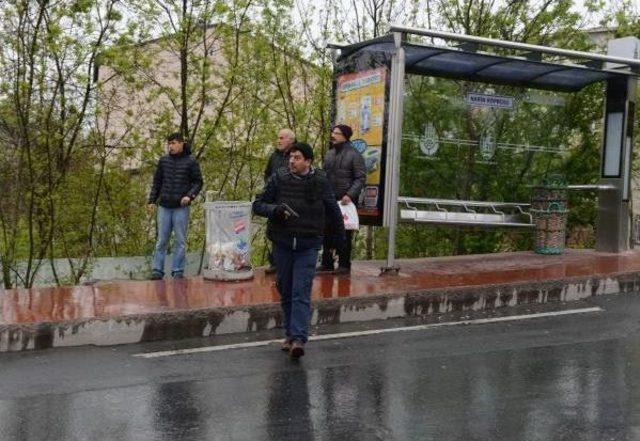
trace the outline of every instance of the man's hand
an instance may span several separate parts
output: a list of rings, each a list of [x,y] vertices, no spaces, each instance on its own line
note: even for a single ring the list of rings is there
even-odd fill
[[[290,214],[286,209],[286,207],[282,205],[278,205],[274,210],[274,216],[278,219],[284,221],[285,221],[289,218]]]
[[[181,200],[180,205],[183,207],[188,206],[190,204],[191,200],[191,198],[187,196],[184,196]]]
[[[352,201],[352,200],[348,195],[344,195],[341,200],[340,203],[343,205],[347,205],[351,203]]]
[[[148,203],[150,204],[147,204],[146,208],[148,212],[149,213],[151,214],[155,212],[156,208],[156,205],[152,203]]]

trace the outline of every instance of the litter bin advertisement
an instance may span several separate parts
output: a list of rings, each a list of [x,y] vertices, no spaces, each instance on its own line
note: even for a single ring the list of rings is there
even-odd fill
[[[204,278],[215,280],[243,280],[253,278],[253,271],[250,260],[251,254],[250,244],[251,230],[251,202],[206,202],[205,206],[206,230],[206,247],[208,255],[208,265],[203,271]]]

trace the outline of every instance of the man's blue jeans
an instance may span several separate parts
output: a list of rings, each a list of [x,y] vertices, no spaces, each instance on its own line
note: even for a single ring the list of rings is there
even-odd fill
[[[315,275],[319,246],[302,250],[293,250],[274,242],[273,247],[273,255],[276,268],[276,274],[277,286],[280,294],[283,317],[283,324],[286,338],[306,343],[308,338],[308,330],[311,318],[311,295],[313,279]]]
[[[164,264],[168,242],[172,231],[174,232],[174,237],[172,251],[172,274],[183,273],[185,266],[186,241],[189,219],[189,207],[169,208],[158,206],[157,219],[157,224],[158,236],[153,257],[152,268],[153,272],[164,274]]]

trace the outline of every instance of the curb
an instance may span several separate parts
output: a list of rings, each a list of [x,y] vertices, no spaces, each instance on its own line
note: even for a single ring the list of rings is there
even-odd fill
[[[364,297],[344,297],[316,300],[312,302],[313,312],[311,322],[313,326],[389,319],[393,318],[437,316],[452,312],[477,311],[488,312],[525,304],[561,303],[583,300],[590,297],[640,291],[640,272],[623,272],[608,275],[557,279],[538,282],[520,282],[507,284],[471,286],[439,289],[427,289],[397,294],[383,293]],[[281,323],[280,305],[276,303],[167,312],[111,317],[99,317],[80,320],[12,325],[0,325],[0,352],[8,352],[88,345],[112,345],[206,337],[225,334],[261,331],[277,328]]]

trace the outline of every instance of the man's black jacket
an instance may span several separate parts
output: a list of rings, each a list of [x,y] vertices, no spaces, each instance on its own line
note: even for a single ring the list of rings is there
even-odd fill
[[[202,175],[198,164],[194,157],[189,154],[187,150],[183,152],[175,155],[168,154],[161,157],[159,161],[154,175],[153,184],[149,195],[148,202],[154,204],[156,203],[167,208],[175,208],[180,207],[180,202],[183,197],[187,196],[192,200],[196,197],[202,188],[203,184]]]
[[[312,169],[308,175],[300,176],[295,175],[297,179],[305,180],[314,179],[319,179],[319,195],[324,206],[324,223],[332,235],[331,240],[337,244],[344,242],[345,238],[343,217],[333,192],[324,172]],[[270,223],[284,221],[278,221],[275,216],[275,211],[280,202],[280,194],[279,185],[281,185],[278,175],[274,173],[268,180],[262,193],[258,194],[252,206],[254,214],[268,218]],[[318,246],[322,243],[322,234],[310,237],[300,236],[286,231],[286,220],[284,232],[282,228],[270,235],[270,239],[292,249],[306,249]],[[336,245],[337,248],[342,245]]]
[[[273,151],[268,160],[264,175],[264,178],[265,184],[274,172],[275,173],[280,168],[288,166],[288,161],[289,153],[283,150],[277,149]]]

